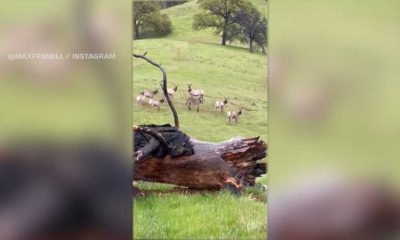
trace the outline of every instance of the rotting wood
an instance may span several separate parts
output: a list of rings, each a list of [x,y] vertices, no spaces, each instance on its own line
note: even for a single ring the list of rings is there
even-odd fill
[[[221,143],[217,143],[201,142],[189,137],[175,128],[168,125],[157,126],[152,124],[151,126],[140,126],[136,128],[134,135],[135,140],[134,153],[134,166],[133,175],[135,180],[173,184],[198,189],[219,190],[227,186],[239,191],[248,186],[254,186],[256,177],[266,173],[266,163],[261,163],[257,160],[260,160],[267,156],[267,145],[259,137],[253,138],[245,138],[237,137]],[[149,134],[148,127],[160,134],[166,143],[160,144],[154,135]],[[145,128],[147,133],[141,132]]]

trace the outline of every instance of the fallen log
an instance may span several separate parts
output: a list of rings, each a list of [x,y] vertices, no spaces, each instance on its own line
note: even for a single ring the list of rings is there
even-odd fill
[[[266,157],[267,145],[259,137],[253,138],[246,138],[236,137],[224,142],[218,143],[201,142],[187,136],[176,128],[169,125],[150,125],[146,126],[138,126],[134,128],[134,168],[133,172],[134,180],[141,180],[146,181],[172,184],[197,189],[219,190],[226,187],[236,192],[241,190],[247,186],[254,186],[256,177],[266,173],[266,164],[258,161]]]

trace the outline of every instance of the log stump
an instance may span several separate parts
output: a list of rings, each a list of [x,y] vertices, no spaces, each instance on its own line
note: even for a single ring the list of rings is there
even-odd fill
[[[134,127],[134,167],[133,172],[134,180],[140,180],[152,182],[165,183],[197,189],[212,190],[219,190],[225,187],[232,189],[236,192],[240,191],[247,186],[254,186],[256,177],[266,173],[266,163],[257,161],[266,157],[267,153],[267,146],[265,142],[259,139],[259,137],[251,138],[236,137],[224,142],[218,143],[212,143],[199,141],[191,138],[176,128],[168,124],[164,125],[144,125]]]

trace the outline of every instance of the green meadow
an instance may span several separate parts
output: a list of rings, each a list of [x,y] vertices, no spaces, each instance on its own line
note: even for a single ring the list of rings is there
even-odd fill
[[[194,14],[200,11],[196,0],[164,10],[171,19],[173,26],[173,33],[164,38],[135,40],[133,44],[133,52],[138,54],[146,52],[148,57],[161,64],[166,69],[168,80],[168,87],[172,88],[177,85],[178,89],[173,101],[178,113],[182,131],[194,138],[204,141],[215,142],[223,141],[236,136],[252,137],[259,136],[267,142],[268,133],[267,56],[261,53],[250,54],[246,46],[235,43],[227,46],[220,46],[220,37],[213,34],[211,30],[193,31],[191,27]],[[217,192],[185,192],[171,185],[137,182],[136,186],[145,191],[145,196],[136,198],[134,202],[134,239],[266,239],[267,234],[266,217],[267,208],[266,193],[259,188],[267,183],[267,175],[257,179],[257,186],[245,190],[240,197],[225,191]],[[133,116],[134,124],[155,124],[174,123],[168,104],[162,104],[160,110],[136,103],[136,97],[141,90],[160,89],[161,71],[140,59],[134,59],[133,66]],[[205,100],[198,113],[194,108],[190,112],[185,104],[187,95],[187,84],[192,84],[193,88],[203,89],[205,93]],[[228,123],[226,112],[243,109],[243,113],[237,125]],[[215,111],[214,105],[216,100],[223,100],[225,96],[229,99],[224,112]],[[262,1],[254,1],[256,6],[267,12],[266,3]],[[161,99],[162,95],[160,90],[155,99]]]

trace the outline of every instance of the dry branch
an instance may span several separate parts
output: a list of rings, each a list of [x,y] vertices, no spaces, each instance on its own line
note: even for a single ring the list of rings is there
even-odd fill
[[[158,68],[159,68],[162,73],[163,78],[162,83],[162,85],[163,93],[167,101],[173,115],[175,126],[177,128],[179,128],[179,119],[175,108],[169,96],[167,88],[167,76],[165,70],[161,65],[146,57],[147,53],[147,52],[141,55],[137,54],[134,54],[132,55],[136,58],[140,58],[145,60],[149,63]]]

